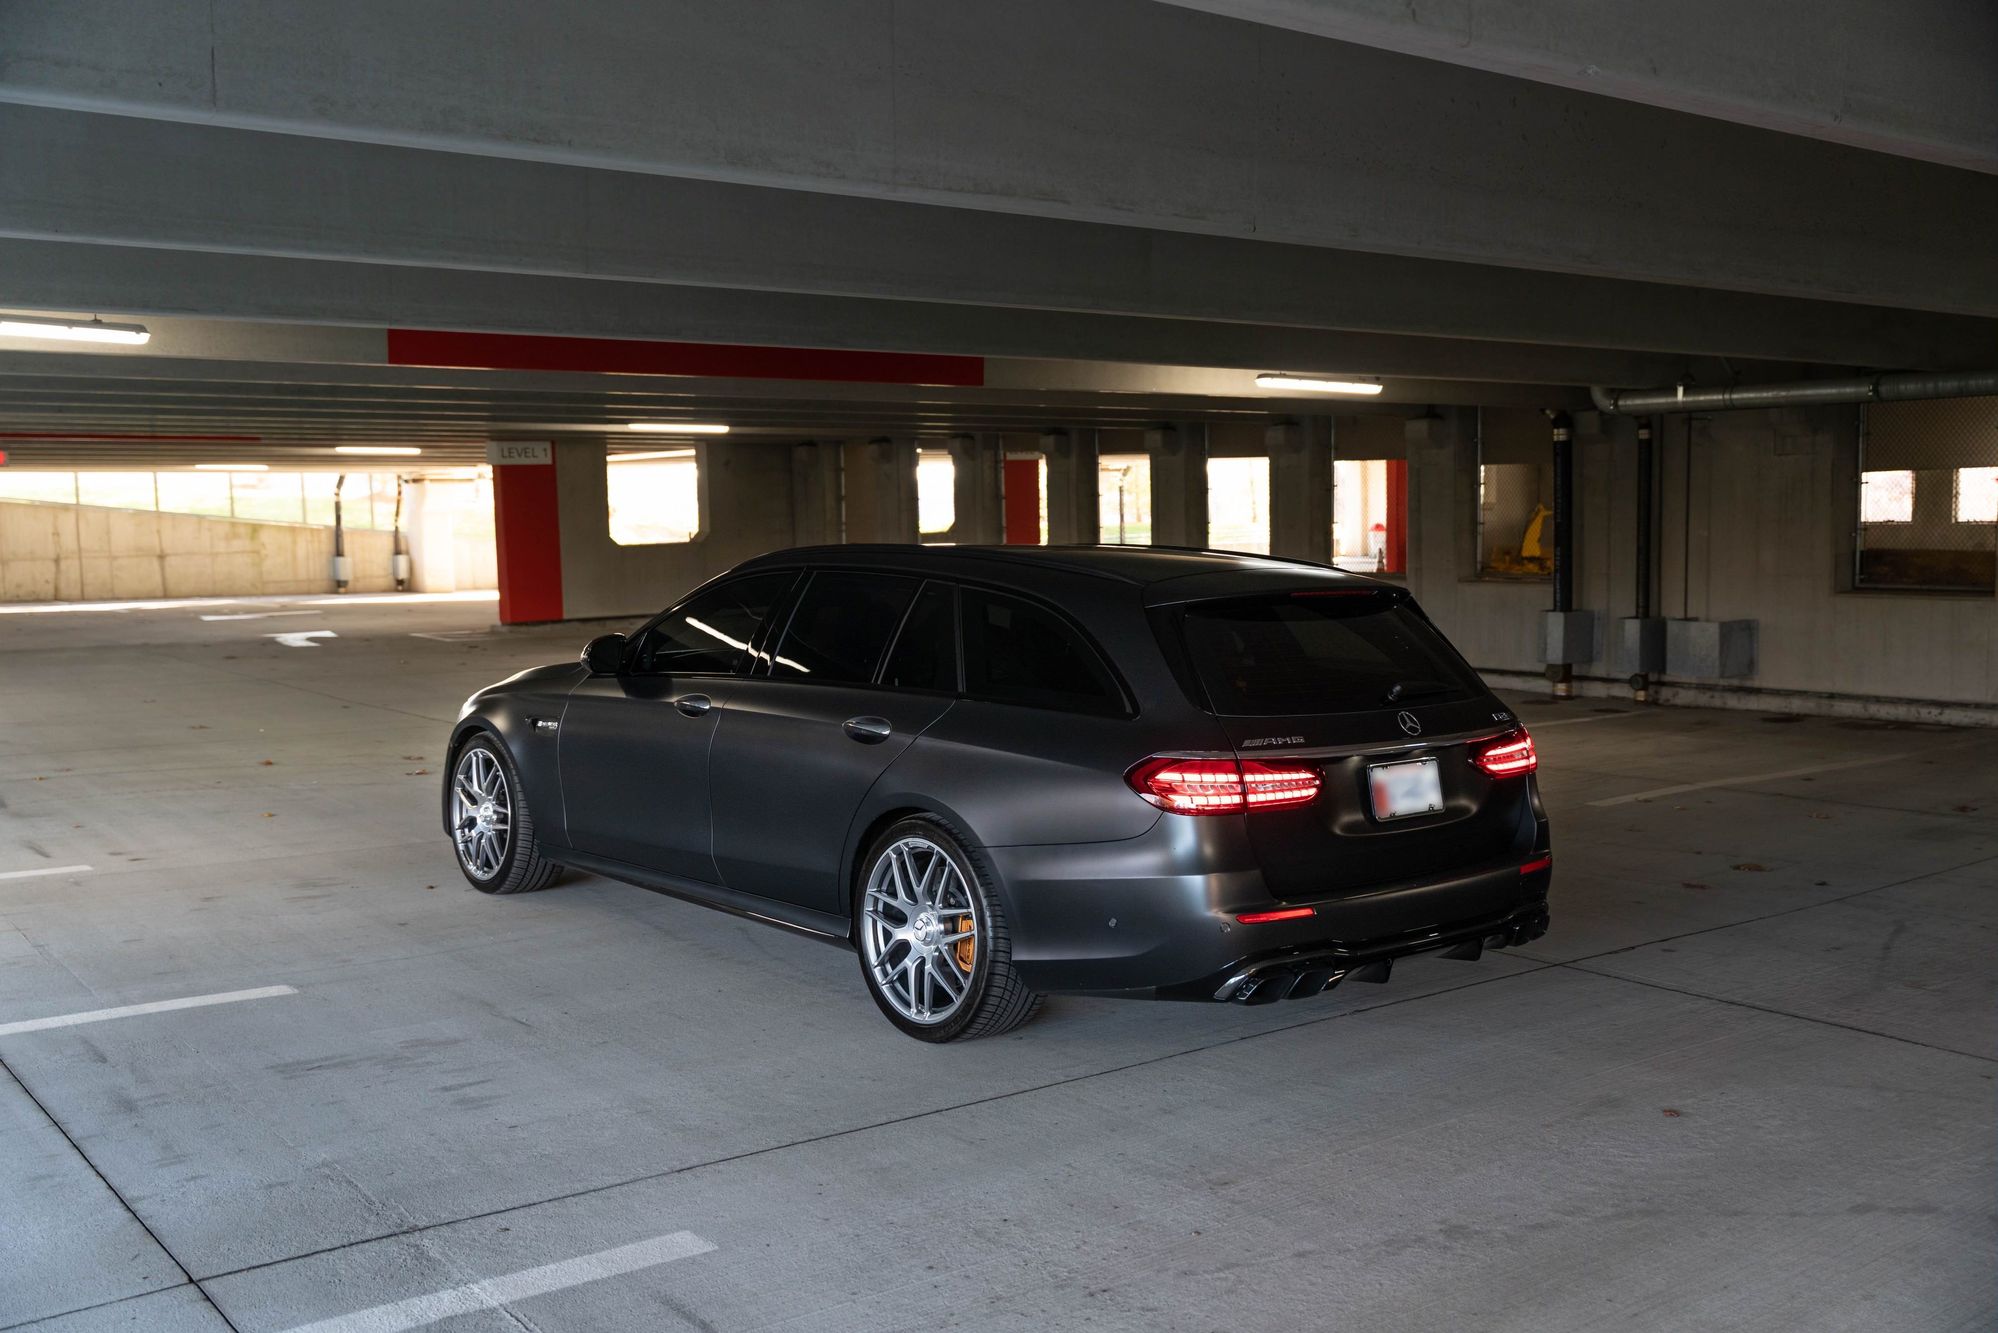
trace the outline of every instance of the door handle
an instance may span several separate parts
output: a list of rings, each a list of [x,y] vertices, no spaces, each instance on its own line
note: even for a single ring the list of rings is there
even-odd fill
[[[893,730],[887,719],[876,716],[864,715],[848,719],[843,725],[843,729],[850,738],[863,743],[878,743],[889,738]]]
[[[714,704],[709,696],[698,694],[691,694],[674,700],[674,707],[685,716],[692,717],[699,717],[709,712]]]

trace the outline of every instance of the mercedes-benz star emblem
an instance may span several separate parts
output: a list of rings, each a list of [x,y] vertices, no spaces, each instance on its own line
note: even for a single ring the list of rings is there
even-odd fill
[[[1422,723],[1410,712],[1403,710],[1398,713],[1397,720],[1402,730],[1409,736],[1415,736],[1420,734],[1422,730]]]

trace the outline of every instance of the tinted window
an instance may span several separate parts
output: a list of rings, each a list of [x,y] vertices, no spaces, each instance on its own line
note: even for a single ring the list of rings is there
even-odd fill
[[[644,673],[731,673],[738,669],[758,628],[797,579],[796,571],[782,571],[736,578],[701,593],[651,627],[643,636],[635,660],[635,670]]]
[[[901,631],[882,677],[883,684],[902,689],[956,693],[958,684],[955,590],[949,585],[931,581],[924,588]]]
[[[801,678],[836,683],[870,683],[921,583],[917,578],[869,573],[820,572],[814,575],[798,602],[769,668],[771,676]]]
[[[1123,713],[1122,694],[1100,658],[1069,624],[1052,612],[1024,600],[966,588],[962,597],[966,692],[973,697],[992,701],[1074,711]]]
[[[1270,715],[1344,712],[1466,698],[1483,688],[1461,659],[1419,615],[1382,594],[1300,594],[1191,604],[1182,612],[1185,640],[1196,671],[1216,711],[1224,715]]]

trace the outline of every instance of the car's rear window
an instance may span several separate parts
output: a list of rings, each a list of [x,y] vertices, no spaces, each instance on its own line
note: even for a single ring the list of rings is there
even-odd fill
[[[1389,592],[1343,591],[1303,592],[1191,603],[1180,611],[1184,640],[1195,671],[1216,713],[1241,716],[1335,713],[1451,701],[1473,696],[1483,684],[1431,626]]]

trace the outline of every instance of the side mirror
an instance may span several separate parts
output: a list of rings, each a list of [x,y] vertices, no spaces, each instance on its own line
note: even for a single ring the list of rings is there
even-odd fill
[[[616,674],[622,666],[628,639],[623,633],[609,633],[591,640],[584,649],[580,659],[593,675],[607,675]]]

